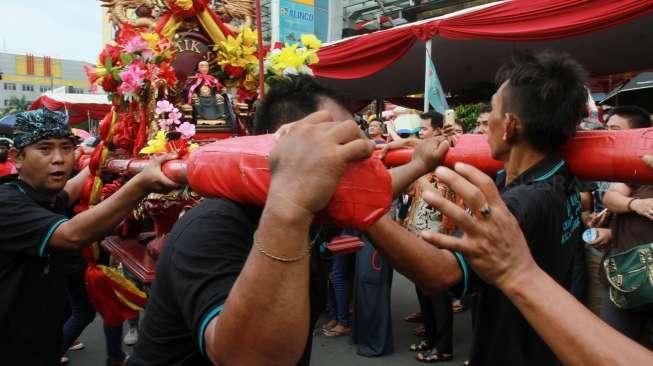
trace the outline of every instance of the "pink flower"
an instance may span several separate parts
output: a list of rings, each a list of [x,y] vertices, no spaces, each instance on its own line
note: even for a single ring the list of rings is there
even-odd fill
[[[170,120],[174,122],[174,124],[180,124],[180,120],[182,116],[181,112],[176,107],[172,109],[168,116]]]
[[[141,50],[141,56],[142,56],[144,61],[148,61],[152,60],[154,56],[154,52],[149,48],[148,48]]]
[[[165,112],[169,112],[173,111],[174,106],[167,100],[159,100],[156,105],[155,114],[159,115]]]
[[[145,71],[139,68],[137,64],[133,63],[124,71],[120,73],[120,77],[122,81],[121,85],[118,87],[118,91],[122,94],[126,100],[132,100],[136,98],[140,90],[140,87],[143,81]]]
[[[178,126],[175,131],[181,133],[183,138],[187,139],[190,139],[195,133],[196,132],[195,125],[191,124],[187,122],[185,122]]]
[[[149,48],[147,43],[142,37],[137,35],[129,39],[128,41],[123,47],[124,50],[129,53],[135,53]]]
[[[159,119],[159,126],[161,130],[167,130],[173,123],[174,122],[169,119],[161,118],[163,119]]]

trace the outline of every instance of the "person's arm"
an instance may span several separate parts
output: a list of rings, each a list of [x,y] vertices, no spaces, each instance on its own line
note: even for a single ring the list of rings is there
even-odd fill
[[[87,166],[74,177],[68,180],[64,188],[64,189],[68,195],[68,199],[69,205],[72,205],[79,200],[82,190],[87,178],[90,174],[89,168]]]
[[[394,121],[386,121],[385,123],[387,131],[391,139],[391,141],[400,141],[404,139],[398,135],[395,130],[394,125]]]
[[[506,295],[565,365],[640,365],[653,364],[653,353],[618,332],[604,323],[561,287],[535,263],[531,255],[527,243],[516,219],[508,210],[492,180],[476,168],[458,163],[455,172],[445,168],[437,168],[436,174],[442,182],[450,187],[464,199],[466,206],[483,209],[486,214],[469,215],[461,208],[431,192],[425,192],[424,199],[434,207],[450,217],[465,233],[461,239],[425,231],[422,236],[433,245],[462,253],[477,274],[487,282],[496,286]]]
[[[58,226],[48,241],[48,247],[77,250],[109,234],[139,202],[144,196],[150,192],[170,190],[178,186],[161,172],[161,163],[176,157],[176,154],[168,154],[153,159],[149,166],[142,172],[136,175],[131,179],[113,195],[92,208],[85,211]]]
[[[373,143],[367,138],[353,121],[338,123],[330,122],[330,114],[323,111],[312,114],[290,128],[279,140],[270,157],[272,180],[263,214],[258,227],[254,244],[243,269],[231,290],[220,315],[210,321],[204,334],[207,355],[213,363],[231,365],[296,365],[304,349],[308,335],[309,309],[309,283],[308,230],[314,214],[321,211],[328,203],[348,162],[369,157],[373,150]],[[273,256],[287,258],[283,262]]]
[[[631,208],[629,208],[629,204],[631,200],[632,189],[627,185],[623,183],[612,183],[606,192],[603,198],[603,203],[608,210],[614,213],[626,213],[631,212]]]
[[[615,330],[593,314],[539,267],[533,265],[532,270],[504,285],[501,289],[535,329],[565,365],[653,365],[653,353]]]
[[[434,137],[417,142],[415,140],[407,144],[414,146],[413,158],[409,163],[390,169],[390,174],[392,178],[392,186],[393,196],[405,191],[408,186],[424,175],[432,171],[441,164],[449,147],[448,141],[442,137]],[[397,148],[405,146],[401,144],[392,145]]]
[[[610,211],[617,214],[624,213],[634,212],[651,220],[653,220],[653,199],[643,199],[631,197],[632,193],[632,189],[628,185],[621,183],[613,183],[606,192],[603,198],[603,202],[606,208]]]
[[[391,263],[392,267],[408,278],[427,294],[436,293],[447,290],[464,279],[461,265],[452,252],[436,248],[409,231],[385,215],[369,228],[366,234],[372,241],[376,249]]]
[[[463,279],[464,272],[453,253],[435,248],[386,216],[377,221],[366,233],[372,240],[376,249],[391,263],[393,267],[413,281],[427,293],[439,292],[448,289]],[[390,170],[392,179],[393,195],[404,191],[406,187],[427,173],[433,171],[442,161],[449,147],[448,141],[442,137],[434,137],[416,143],[412,161],[402,166],[396,167]]]
[[[289,258],[304,255],[308,249],[308,231],[313,216],[309,213],[301,210],[293,211],[272,207],[277,205],[271,197],[263,213],[256,235],[256,240],[244,267],[229,295],[220,314],[210,322],[205,331],[206,354],[214,364],[254,364],[263,365],[268,364],[291,365],[297,362],[303,351],[308,335],[310,308],[309,289],[310,259],[308,254],[298,261],[286,263],[274,260],[260,253],[256,246],[260,245],[272,254]],[[248,345],[247,350],[233,345]]]

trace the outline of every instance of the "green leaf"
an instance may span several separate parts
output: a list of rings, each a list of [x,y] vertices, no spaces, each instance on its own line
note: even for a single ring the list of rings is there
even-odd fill
[[[128,65],[132,63],[133,59],[132,55],[127,53],[123,53],[120,55],[121,61],[122,59],[123,64]]]

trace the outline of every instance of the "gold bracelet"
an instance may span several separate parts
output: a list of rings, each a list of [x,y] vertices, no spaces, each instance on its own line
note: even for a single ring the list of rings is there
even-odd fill
[[[312,245],[309,245],[305,253],[303,253],[298,256],[289,258],[285,257],[276,256],[272,254],[267,252],[267,251],[261,244],[259,240],[257,240],[256,231],[253,236],[253,244],[257,251],[265,256],[280,262],[287,263],[299,261],[309,255],[312,247]]]

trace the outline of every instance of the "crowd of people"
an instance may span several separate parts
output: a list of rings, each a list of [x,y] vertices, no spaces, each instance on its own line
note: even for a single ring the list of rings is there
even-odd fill
[[[494,180],[474,167],[459,163],[452,169],[441,166],[446,153],[464,132],[462,122],[448,123],[442,113],[397,110],[390,119],[370,114],[363,130],[348,108],[348,99],[306,75],[293,76],[275,81],[256,112],[253,134],[276,133],[277,143],[269,158],[272,177],[264,208],[224,198],[205,198],[176,221],[158,258],[156,274],[142,319],[133,319],[126,342],[136,344],[128,359],[121,349],[122,327],[106,327],[108,365],[309,365],[314,334],[330,337],[350,336],[361,356],[380,356],[393,352],[390,303],[393,269],[414,282],[419,311],[406,318],[424,324],[415,331],[421,337],[410,347],[419,363],[453,360],[453,312],[471,308],[473,341],[470,355],[460,355],[472,365],[642,365],[653,364],[653,296],[631,308],[611,277],[621,255],[650,243],[653,236],[653,186],[614,182],[580,182],[568,168],[560,150],[582,126],[610,130],[652,127],[649,112],[636,106],[614,107],[606,117],[606,123],[582,123],[587,117],[587,80],[582,66],[566,55],[549,51],[536,54],[518,54],[497,72],[497,89],[488,105],[480,110],[473,133],[486,135],[493,158],[504,163]],[[65,114],[44,109],[17,114],[14,135],[1,141],[0,158],[10,159],[17,172],[0,178],[0,264],[1,365],[58,365],[96,314],[84,293],[80,250],[110,234],[146,194],[179,187],[162,173],[161,164],[176,154],[160,155],[106,200],[74,216],[70,214],[89,172],[87,167],[72,177],[77,138],[71,133]],[[349,228],[337,228],[314,218],[326,207],[348,163],[405,147],[413,147],[412,161],[389,170],[395,199],[391,211],[362,232]],[[326,244],[343,234],[360,238],[364,248],[353,255],[330,255]],[[326,324],[317,324],[328,303],[329,315]]]

